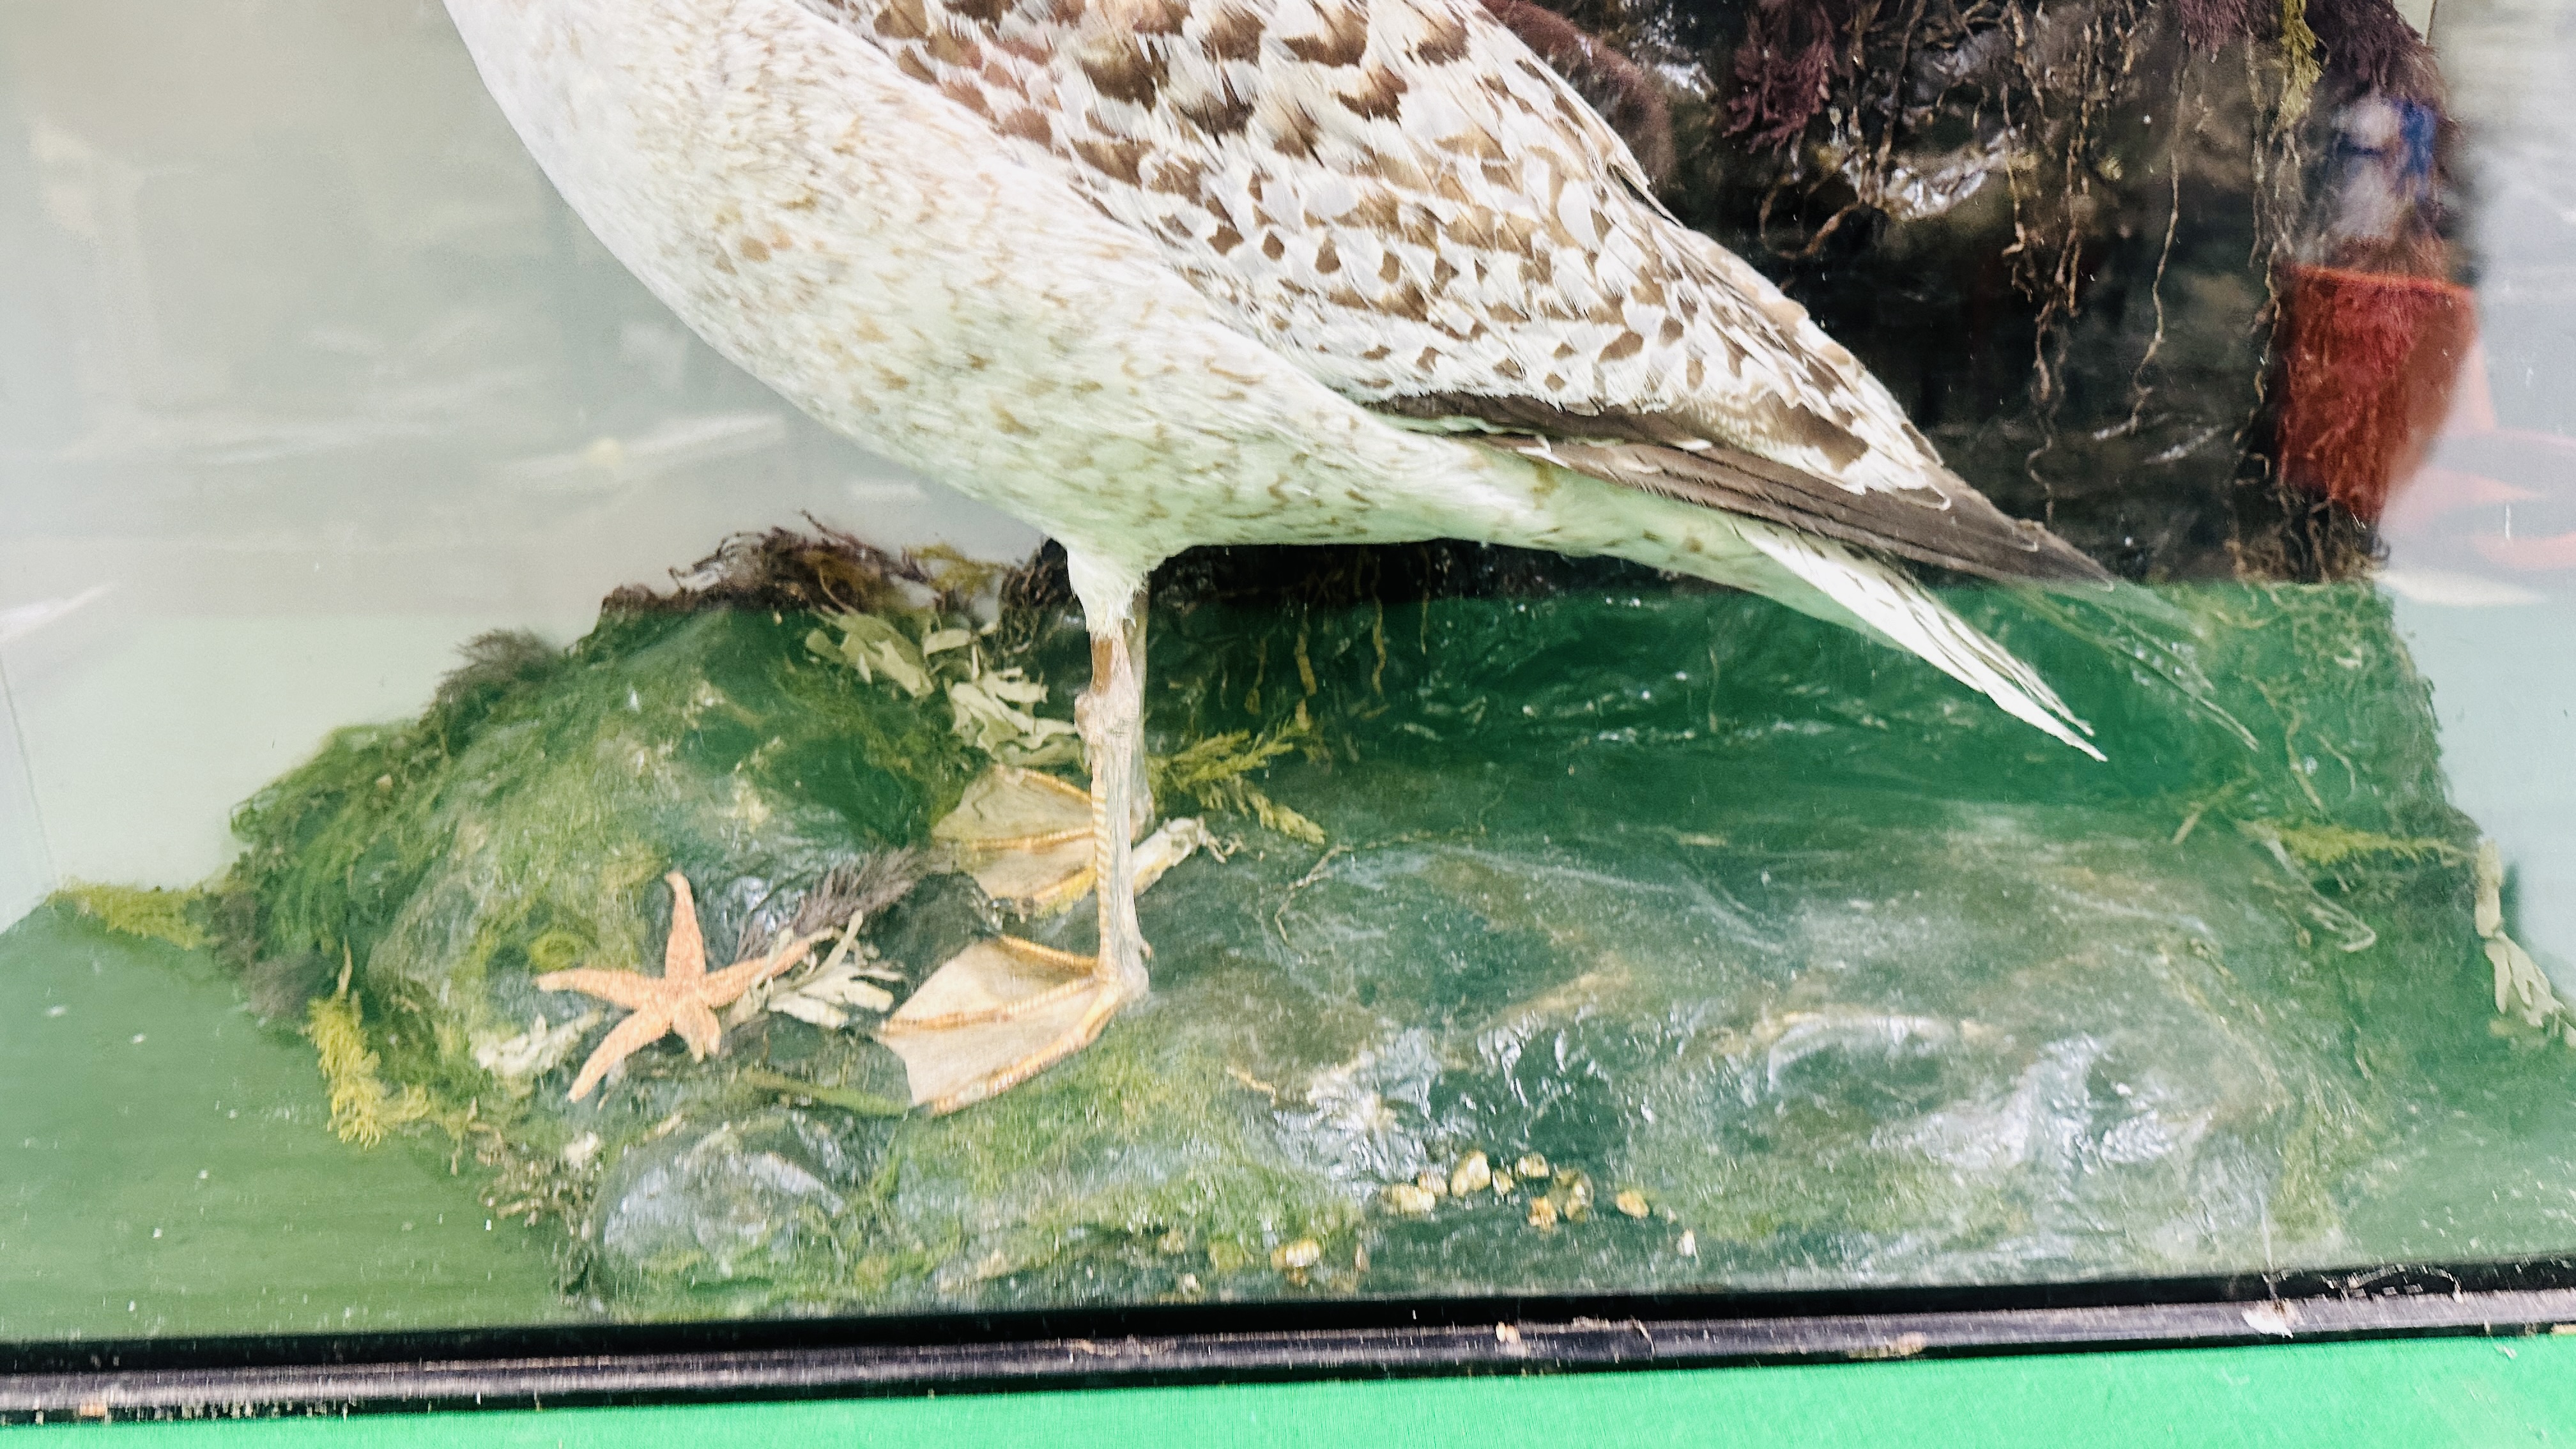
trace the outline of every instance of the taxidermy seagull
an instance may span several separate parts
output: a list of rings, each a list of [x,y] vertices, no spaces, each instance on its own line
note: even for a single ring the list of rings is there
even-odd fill
[[[1670,216],[1619,135],[1478,0],[447,0],[487,85],[548,176],[609,249],[718,351],[858,443],[1033,524],[1063,544],[1092,641],[1093,678],[1075,713],[1087,749],[1097,957],[988,952],[974,979],[924,984],[941,1009],[898,1013],[918,1100],[948,1110],[1003,1090],[1085,1046],[1148,986],[1133,837],[1153,813],[1143,780],[1144,585],[1157,563],[1193,545],[1398,542],[1450,537],[1630,560],[1752,591],[1916,654],[2027,722],[2089,755],[2088,731],[2039,677],[1885,560],[1888,554],[2007,580],[2102,580],[2101,568],[2038,526],[2009,519],[1946,468],[1884,387],[1748,264]]]

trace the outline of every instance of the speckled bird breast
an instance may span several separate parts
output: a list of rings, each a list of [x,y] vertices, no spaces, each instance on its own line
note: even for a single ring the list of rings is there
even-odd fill
[[[488,85],[551,179],[612,252],[711,344],[804,409],[867,446],[1088,549],[1141,568],[1189,544],[1410,538],[1457,531],[1460,517],[1525,511],[1534,471],[1467,445],[1389,427],[1221,323],[1181,276],[1059,182],[1002,154],[977,118],[902,75],[886,53],[787,0],[451,0],[451,8]],[[1393,474],[1413,485],[1391,496],[1381,485]]]

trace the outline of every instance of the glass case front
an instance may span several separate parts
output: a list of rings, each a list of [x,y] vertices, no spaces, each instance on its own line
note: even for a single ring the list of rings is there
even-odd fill
[[[0,1343],[1155,1304],[2024,1285],[2554,1258],[2576,1252],[2575,514],[2576,152],[2546,108],[2576,63],[2568,14],[2521,0],[1855,5],[1824,0],[971,7],[904,3],[95,3],[0,14],[0,607],[0,1181]],[[1570,402],[1455,390],[1418,329],[1470,350],[1489,329],[1557,327]],[[1051,279],[1072,255],[1138,258],[1154,329]],[[771,102],[823,137],[813,97],[849,100],[849,131],[778,154],[755,132]],[[583,54],[636,11],[677,56],[666,92],[628,52]],[[1185,166],[1250,188],[1155,223]]]

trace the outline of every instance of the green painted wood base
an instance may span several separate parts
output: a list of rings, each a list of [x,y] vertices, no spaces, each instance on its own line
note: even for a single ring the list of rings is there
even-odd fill
[[[80,1444],[107,1449],[286,1449],[361,1442],[386,1449],[468,1444],[562,1448],[686,1444],[695,1449],[1083,1444],[1184,1445],[1205,1449],[1418,1444],[1566,1446],[1625,1449],[1664,1445],[1935,1446],[2243,1446],[2352,1449],[2576,1443],[2576,1336],[2439,1340],[1547,1377],[1318,1383],[658,1408],[20,1429],[11,1449]]]

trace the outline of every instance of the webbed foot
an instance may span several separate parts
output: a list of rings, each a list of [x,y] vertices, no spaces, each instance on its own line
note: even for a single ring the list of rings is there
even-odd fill
[[[1113,945],[1090,957],[1007,936],[981,940],[944,963],[878,1028],[878,1036],[905,1061],[914,1105],[941,1114],[1005,1091],[1089,1044],[1118,1010],[1144,994],[1144,973]],[[1098,862],[1109,854],[1093,829],[1096,815],[1092,796],[1045,774],[998,765],[972,783],[957,809],[933,828],[934,837],[952,846],[989,897],[1025,915],[1051,914],[1069,907],[1094,888]],[[1199,820],[1172,820],[1123,853],[1131,898],[1199,847],[1216,845]]]
[[[971,782],[956,808],[932,827],[933,839],[954,849],[962,866],[994,902],[1024,915],[1048,916],[1071,906],[1093,887],[1094,851],[1091,799],[1086,792],[1049,774],[997,764]]]
[[[1120,980],[1102,973],[1096,959],[1009,937],[983,939],[943,964],[878,1030],[879,1038],[905,1062],[914,1104],[935,1114],[953,1111],[1002,1092],[1089,1044],[1129,997]]]

